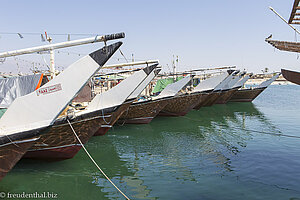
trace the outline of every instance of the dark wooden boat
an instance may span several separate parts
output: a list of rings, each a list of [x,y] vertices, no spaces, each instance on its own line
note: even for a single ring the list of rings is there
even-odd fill
[[[277,73],[271,78],[270,79],[263,82],[261,84],[254,88],[246,89],[242,88],[236,91],[229,101],[232,102],[251,102],[260,94],[275,80],[279,77],[280,73]]]
[[[203,102],[199,105],[197,106],[201,107],[205,107],[214,105],[215,103],[218,99],[221,94],[221,91],[215,91],[211,92]]]
[[[198,110],[205,105],[206,105],[206,104],[210,97],[211,99],[213,92],[210,93],[201,93],[203,94],[199,97],[202,99],[200,99],[198,104],[192,109],[194,109]]]
[[[101,126],[98,131],[94,134],[94,136],[98,136],[103,135],[118,121],[121,121],[122,123],[126,123],[119,118],[125,115],[123,114],[127,112],[126,116],[129,112],[130,108],[131,105],[132,107],[132,103],[129,103],[131,104],[121,105],[125,108],[120,112],[119,111],[118,117],[113,118],[108,124],[102,125]],[[142,91],[153,79],[160,71],[162,69],[157,69],[151,73],[136,90],[131,95],[129,98],[132,99],[136,99]]]
[[[193,108],[197,110],[204,106],[209,106],[213,104],[216,101],[219,94],[218,92],[214,91],[214,90],[226,80],[227,80],[230,75],[234,72],[233,70],[229,70],[226,72],[224,72],[218,75],[216,75],[207,79],[206,79],[201,82],[195,87],[193,91],[196,92],[202,93],[201,99],[198,104]]]
[[[74,157],[81,148],[81,146],[67,121],[68,116],[57,120],[47,133],[42,135],[39,140],[35,142],[33,146],[27,151],[23,158],[54,160],[69,159]],[[107,123],[115,120],[128,108],[132,101],[129,101],[119,106],[102,110],[95,112],[79,116],[69,120],[81,141],[84,144],[97,132],[102,125],[106,125]]]
[[[157,99],[155,100],[148,100],[140,102],[136,102],[130,105],[128,110],[123,113],[119,120],[120,123],[135,124],[147,124],[151,122],[153,118],[155,118],[158,114],[168,103],[168,99]]]
[[[239,90],[250,77],[252,75],[246,75],[245,76],[246,72],[241,72],[233,76],[232,80],[229,82],[225,88],[226,89],[222,89],[219,96],[215,102],[217,104],[225,104],[230,100],[237,90]]]
[[[184,95],[175,96],[169,99],[168,103],[161,111],[158,115],[161,116],[183,116],[185,115],[196,106],[200,102],[202,98],[201,98],[203,94],[197,94],[193,93],[191,94],[182,94]]]
[[[146,124],[151,122],[153,118],[157,116],[167,104],[173,102],[173,96],[175,95],[183,88],[189,83],[192,77],[190,76],[186,76],[186,77],[174,83],[168,85],[162,90],[158,96],[154,97],[150,100],[139,101],[134,103],[129,107],[128,111],[124,112],[119,121],[121,125],[123,123],[138,124]]]
[[[242,89],[236,91],[229,101],[232,102],[251,102],[262,92],[266,89],[266,87],[264,88]]]
[[[11,142],[9,141],[2,145],[0,145],[0,159],[1,163],[0,168],[0,180],[10,171],[21,158],[26,152],[35,142],[35,141],[39,139],[38,137],[33,137],[29,139],[19,140],[18,140]]]
[[[225,104],[231,99],[234,94],[239,88],[232,88],[234,89],[230,89],[228,90],[222,91],[219,93],[219,97],[217,99],[214,103],[217,104]]]
[[[124,102],[116,111],[112,113],[108,119],[102,120],[105,123],[101,123],[100,128],[95,132],[93,136],[101,136],[106,134],[110,129],[119,119],[125,111],[127,111],[130,105],[132,104],[133,100],[132,101]]]
[[[300,85],[300,74],[299,72],[283,69],[281,69],[281,72],[284,78],[289,81],[298,85]]]
[[[106,62],[121,45],[123,43],[119,42],[98,50],[82,58],[70,66],[58,76],[35,91],[29,94],[20,97],[14,100],[0,119],[0,125],[1,129],[0,134],[0,173],[1,171],[0,179],[4,177],[6,173],[10,171],[13,167],[32,145],[36,143],[41,135],[46,133],[54,123],[54,122],[57,117],[73,99],[80,90],[87,82]],[[76,83],[70,84],[70,80],[76,76]],[[82,65],[82,63],[88,64],[90,65]]]
[[[85,110],[80,113],[69,116],[67,115],[56,120],[54,124],[46,134],[42,135],[38,141],[31,147],[23,158],[54,160],[69,159],[74,157],[81,148],[80,144],[72,130],[67,120],[69,120],[76,133],[84,145],[96,132],[96,135],[104,135],[109,129],[119,118],[122,114],[130,105],[134,101],[136,97],[131,98],[130,96],[137,88],[149,75],[152,77],[149,82],[156,76],[154,70],[158,64],[155,64],[138,71],[111,89],[96,96]],[[105,102],[109,105],[113,100],[107,98],[114,98],[114,106],[108,107],[100,102]],[[103,107],[103,110],[98,108]],[[146,87],[147,83],[143,86]],[[140,91],[142,92],[143,87]],[[130,99],[125,99],[130,97]]]

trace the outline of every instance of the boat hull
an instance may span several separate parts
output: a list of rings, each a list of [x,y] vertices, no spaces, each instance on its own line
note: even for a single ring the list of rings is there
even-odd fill
[[[74,157],[78,152],[82,148],[80,144],[67,121],[64,119],[58,123],[58,122],[53,125],[46,134],[43,134],[40,138],[26,153],[23,158],[37,159],[50,160],[56,160],[69,159]],[[76,133],[84,145],[88,141],[97,131],[106,133],[108,131],[106,127],[103,131],[101,126],[115,123],[120,115],[125,111],[132,102],[128,102],[120,106],[112,112],[108,112],[102,113],[102,111],[98,111],[91,113],[86,114],[71,120],[69,120]],[[102,117],[104,113],[106,117]]]
[[[128,110],[123,113],[119,120],[120,123],[133,124],[147,124],[151,122],[158,114],[168,103],[169,99],[159,99],[157,100],[152,100],[144,102],[135,103],[131,104]]]
[[[221,93],[215,102],[215,104],[226,104],[231,98],[238,89],[229,89],[231,90],[223,91]]]
[[[106,134],[110,129],[119,119],[123,114],[123,113],[127,111],[132,103],[132,102],[133,101],[122,104],[121,106],[117,111],[112,114],[112,117],[109,123],[102,124],[100,128],[95,132],[94,136],[102,136]]]
[[[197,105],[201,99],[202,94],[186,94],[184,95],[176,96],[171,98],[168,102],[168,103],[162,110],[158,115],[161,116],[183,116],[185,115]]]
[[[200,99],[198,103],[193,109],[199,110],[203,105],[203,104],[210,95],[210,93],[204,93],[199,97]]]
[[[202,102],[202,104],[198,105],[204,107],[205,107],[214,105],[221,93],[222,92],[213,92],[211,93],[210,93],[206,99]]]
[[[298,85],[300,85],[300,73],[298,72],[288,70],[284,69],[281,69],[281,72],[284,78],[289,81]]]
[[[230,102],[251,102],[261,93],[266,89],[264,88],[256,88],[252,89],[245,89],[237,90],[234,94],[229,101]]]
[[[10,143],[3,145],[0,146],[0,164],[1,162],[0,169],[0,180],[10,171],[21,158],[26,152],[35,142],[37,138],[32,138],[34,139],[29,139],[18,141],[14,141],[14,143]]]

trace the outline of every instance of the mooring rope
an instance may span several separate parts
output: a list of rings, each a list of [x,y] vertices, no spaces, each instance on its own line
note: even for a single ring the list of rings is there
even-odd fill
[[[124,119],[124,121],[120,123],[119,124],[117,120],[117,124],[120,126],[124,126],[125,122],[126,124],[126,119],[128,115],[130,106],[126,109],[127,110],[123,112],[121,116],[125,114],[123,113],[126,112],[125,116],[123,117]]]
[[[67,120],[67,121],[77,139],[86,153],[95,165],[99,170],[105,177],[119,192],[128,200],[131,200],[117,187],[111,180],[104,172],[95,161],[89,153],[76,133],[68,119]]]
[[[275,133],[260,131],[251,129],[247,129],[243,128],[233,127],[233,129],[241,129],[246,131],[259,133],[264,134],[272,135],[277,136],[281,136],[285,137],[296,138],[300,139],[300,136],[290,135],[279,133]],[[200,122],[202,121],[194,119],[184,116],[181,117],[194,121]],[[222,126],[228,128],[229,126],[227,125],[219,124],[217,125]]]
[[[16,143],[12,141],[8,135],[5,135],[10,141],[12,144],[19,148],[19,147]]]

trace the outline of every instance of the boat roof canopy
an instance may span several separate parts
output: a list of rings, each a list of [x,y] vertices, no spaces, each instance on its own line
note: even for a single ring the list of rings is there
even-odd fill
[[[291,24],[300,24],[300,12],[296,12],[300,10],[299,4],[300,0],[295,0],[293,6],[290,17],[288,23]]]
[[[267,42],[276,48],[283,51],[296,52],[300,53],[300,42],[292,42],[284,41],[274,40],[266,39],[265,41]]]

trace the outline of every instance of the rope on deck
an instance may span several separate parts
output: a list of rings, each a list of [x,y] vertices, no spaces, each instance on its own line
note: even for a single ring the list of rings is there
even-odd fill
[[[91,160],[103,175],[122,195],[128,200],[131,200],[117,187],[111,180],[104,172],[95,161],[89,153],[76,133],[68,119],[67,120],[67,121],[77,139],[81,145],[84,150]]]

